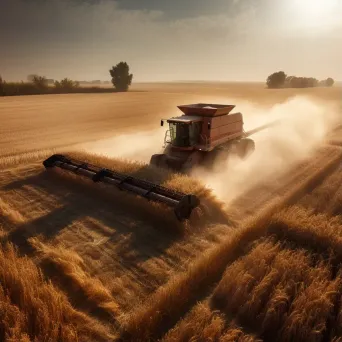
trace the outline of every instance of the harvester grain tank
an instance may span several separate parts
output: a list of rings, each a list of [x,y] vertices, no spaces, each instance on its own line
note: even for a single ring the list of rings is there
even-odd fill
[[[156,154],[151,157],[150,164],[154,165],[158,167],[169,168],[183,172],[187,172],[197,165],[204,164],[211,167],[218,160],[226,159],[229,154],[233,153],[242,158],[246,157],[254,151],[255,147],[255,142],[247,137],[252,134],[244,132],[243,125],[243,117],[241,113],[230,113],[236,105],[209,104],[199,103],[198,104],[182,105],[177,107],[183,112],[183,115],[171,118],[166,120],[169,125],[169,129],[165,132],[164,145],[165,151],[161,154]],[[161,120],[161,126],[163,126],[165,120]]]

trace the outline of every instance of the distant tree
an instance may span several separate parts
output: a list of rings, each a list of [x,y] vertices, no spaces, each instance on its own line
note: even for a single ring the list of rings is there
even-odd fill
[[[129,67],[127,63],[125,62],[120,62],[110,70],[109,71],[112,78],[112,83],[116,90],[119,91],[127,91],[132,82],[133,76],[134,75],[129,73]]]
[[[292,79],[291,87],[292,86],[294,88],[305,88],[309,87],[309,79],[304,77],[296,77]]]
[[[5,94],[5,90],[4,89],[5,83],[0,75],[0,96],[3,96]]]
[[[54,86],[55,84],[55,88],[60,90],[63,91],[71,91],[74,89],[79,87],[79,82],[71,80],[72,79],[65,78],[60,81],[55,81]]]
[[[279,88],[284,87],[287,76],[284,71],[280,71],[272,74],[267,78],[267,84],[268,88]]]
[[[297,77],[294,76],[287,76],[285,80],[284,87],[292,87],[293,80]]]
[[[334,79],[330,78],[327,78],[325,82],[326,86],[328,87],[332,87],[333,86],[335,82]]]
[[[319,81],[315,78],[311,77],[305,77],[287,76],[284,82],[283,87],[288,88],[304,88],[321,86],[323,81]],[[271,74],[267,80],[267,83],[270,88],[277,88],[282,87],[281,83],[284,76],[283,72],[279,72],[277,73]]]
[[[47,89],[48,87],[48,82],[46,77],[42,76],[35,75],[33,78],[32,82],[36,88],[42,91]]]
[[[38,76],[39,75],[33,74],[31,74],[27,76],[27,81],[31,83],[33,83],[34,78]]]
[[[308,79],[308,87],[316,87],[318,84],[318,80],[315,78],[311,78],[313,77],[309,78]]]

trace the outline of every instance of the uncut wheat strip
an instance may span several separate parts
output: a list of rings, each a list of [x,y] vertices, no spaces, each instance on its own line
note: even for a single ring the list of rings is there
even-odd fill
[[[313,187],[338,165],[342,156],[342,151],[337,152],[323,166],[318,168],[313,174],[293,189],[289,190],[283,197],[274,200],[255,217],[248,220],[233,234],[226,239],[214,249],[205,253],[197,261],[190,265],[186,273],[181,274],[172,279],[164,286],[157,290],[155,294],[149,298],[147,303],[133,311],[123,324],[122,331],[122,339],[135,339],[139,341],[151,339],[155,339],[164,334],[189,308],[199,295],[221,277],[227,265],[235,260],[244,253],[246,245],[265,234],[267,230],[267,224],[275,212],[280,211],[282,207],[296,200],[301,196],[309,189]]]
[[[331,316],[333,312],[334,302],[336,301],[340,280],[336,279],[332,281],[331,280],[318,277],[295,298],[290,308],[290,310],[276,340],[287,342],[294,341],[294,340],[318,342],[322,340],[323,334],[327,326],[327,321]],[[322,266],[322,276],[324,273],[324,266]]]
[[[18,154],[14,154],[5,156],[0,156],[0,166],[2,170],[5,168],[12,168],[18,165],[21,165],[33,162],[36,162],[37,160],[41,160],[42,162],[48,157],[58,152],[58,149],[47,149],[45,150],[40,150],[22,153]]]
[[[245,317],[254,316],[253,320],[257,321],[256,317],[258,314],[259,306],[262,306],[261,298],[258,294],[261,283],[264,289],[271,282],[274,286],[278,280],[278,273],[274,269],[274,265],[284,252],[282,251],[280,242],[275,244],[271,239],[259,243],[247,254],[237,260],[227,267],[223,276],[214,291],[211,297],[211,301],[214,306],[221,309],[229,314],[236,315],[243,321]],[[261,302],[256,306],[255,300]],[[263,299],[267,301],[268,297]]]
[[[305,340],[321,340],[327,321],[330,317],[339,286],[339,280],[331,280],[332,276],[331,271],[326,263],[321,262],[313,267],[311,257],[308,251],[285,249],[281,248],[280,243],[274,243],[273,239],[269,238],[260,243],[249,253],[229,266],[212,296],[212,303],[226,312],[228,317],[235,317],[239,323],[268,340],[296,340],[300,335]],[[280,330],[286,331],[288,334],[279,334]]]
[[[334,196],[330,199],[329,204],[327,210],[326,210],[328,214],[333,215],[341,215],[342,213],[342,187],[341,185],[335,193]]]
[[[297,206],[291,206],[274,215],[269,225],[268,233],[277,237],[282,240],[286,239],[287,240],[292,241],[298,246],[323,253],[327,258],[331,252],[333,253],[334,263],[340,263],[342,260],[342,224],[339,217],[331,217],[326,214],[316,214],[301,207]]]
[[[291,250],[279,250],[279,243],[274,244],[271,238],[257,245],[251,252],[236,263],[244,263],[243,268],[253,272],[249,278],[258,278],[261,282],[255,285],[252,291],[240,291],[239,288],[244,285],[238,273],[233,272],[232,268],[234,264],[227,269],[226,276],[220,281],[221,293],[223,282],[231,282],[232,288],[236,293],[224,293],[221,299],[230,301],[227,305],[227,309],[231,312],[233,303],[230,302],[238,295],[239,300],[234,307],[242,314],[249,317],[249,321],[255,323],[254,331],[259,330],[259,336],[267,336],[267,340],[282,340],[282,335],[278,338],[274,337],[278,334],[280,325],[286,318],[286,312],[291,309],[290,304],[295,295],[300,287],[299,284],[304,281],[309,290],[306,294],[314,293],[316,298],[308,298],[308,303],[318,303],[325,306],[325,315],[317,317],[321,320],[316,324],[316,328],[308,331],[311,337],[321,336],[323,324],[328,316],[333,302],[328,298],[332,293],[336,293],[334,285],[327,280],[325,286],[321,288],[316,286],[316,280],[321,285],[329,276],[327,269],[311,268],[308,254],[303,251],[299,253]],[[196,305],[177,325],[164,336],[162,342],[185,341],[256,341],[256,336],[246,335],[237,327],[233,328],[229,318],[235,316],[231,314],[225,316],[219,312],[209,308],[210,301],[206,300]],[[308,308],[303,308],[304,312],[310,311],[307,316],[308,320],[306,327],[310,326],[310,321],[315,313],[320,314],[321,311],[313,309],[313,305]],[[261,299],[266,293],[270,299],[270,304],[264,303]],[[272,287],[272,279],[279,283],[274,291],[269,291]],[[266,276],[264,272],[257,272],[260,267],[270,271]],[[307,277],[303,278],[305,274],[301,262],[306,265]],[[274,265],[270,268],[269,261],[274,260]],[[250,331],[252,326],[243,324]],[[310,287],[315,287],[316,291],[310,291]],[[223,332],[228,324],[229,330]],[[288,292],[290,287],[293,293]],[[294,271],[290,266],[295,266]],[[264,258],[266,262],[258,258]],[[303,319],[302,324],[307,323]],[[287,273],[284,279],[284,272]],[[320,298],[316,297],[318,293]]]
[[[213,312],[210,308],[207,301],[201,302],[194,307],[185,318],[178,323],[174,328],[167,333],[161,341],[164,342],[171,342],[200,341],[218,341],[223,334],[225,329],[225,317],[217,311]]]
[[[69,279],[74,286],[80,291],[82,291],[88,300],[107,312],[110,316],[114,318],[120,314],[120,310],[119,306],[112,296],[109,291],[98,278],[91,277],[84,269],[83,260],[76,252],[63,248],[63,246],[54,246],[42,242],[36,238],[30,238],[29,242],[35,249],[38,253],[40,261],[54,265],[60,272],[64,276]]]
[[[24,222],[25,220],[21,213],[20,213],[16,210],[10,206],[10,204],[6,202],[2,199],[0,197],[0,218],[3,217],[11,223],[15,225],[15,224],[19,224]]]
[[[45,280],[41,271],[33,261],[26,256],[19,257],[16,249],[10,244],[0,247],[0,287],[6,295],[7,299],[5,304],[7,308],[16,310],[16,317],[19,321],[21,316],[23,320],[19,326],[20,330],[28,333],[33,340],[42,341],[42,340],[79,341],[79,338],[84,341],[91,341],[95,340],[104,341],[114,337],[105,326],[94,320],[85,314],[75,310],[71,305],[65,294],[55,287],[52,283]],[[13,326],[6,326],[6,311],[1,310],[0,333],[11,334]]]
[[[184,342],[191,341],[204,342],[208,341],[227,342],[262,342],[254,336],[246,333],[233,321],[227,323],[227,318],[221,313],[211,309],[208,301],[204,301],[197,304],[184,319],[179,322],[176,326],[165,335],[161,342]]]
[[[301,199],[298,204],[302,205],[308,208],[312,208],[316,212],[328,212],[334,201],[334,199],[338,197],[338,193],[341,187],[342,183],[342,173],[340,168],[339,168],[324,180],[325,181],[312,192]]]

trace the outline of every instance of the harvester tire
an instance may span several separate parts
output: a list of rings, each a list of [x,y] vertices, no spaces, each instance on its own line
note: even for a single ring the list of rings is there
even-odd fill
[[[163,168],[167,167],[166,160],[167,156],[164,154],[155,154],[154,156],[153,154],[150,160],[150,165],[152,165],[159,168]]]
[[[197,166],[202,162],[203,158],[203,156],[201,152],[197,151],[192,153],[191,153],[185,162],[182,167],[182,172],[186,174],[188,174]]]
[[[255,148],[255,142],[251,139],[247,139],[249,138],[245,139],[240,140],[240,141],[237,147],[237,154],[241,159],[245,159],[246,158],[254,152]]]

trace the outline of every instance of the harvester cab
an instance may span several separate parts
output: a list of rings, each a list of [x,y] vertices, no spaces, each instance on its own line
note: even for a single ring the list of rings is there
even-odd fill
[[[241,113],[230,113],[236,107],[232,105],[208,104],[201,103],[197,104],[177,106],[183,113],[183,115],[160,121],[162,126],[166,120],[170,128],[165,132],[164,143],[164,153],[160,154],[156,154],[151,157],[150,163],[156,166],[161,167],[174,169],[177,171],[187,172],[196,165],[201,164],[205,162],[209,166],[213,164],[219,155],[221,158],[228,153],[233,151],[241,157],[245,157],[254,150],[254,142],[248,138],[243,129],[243,118]]]
[[[202,120],[198,117],[183,116],[169,119],[167,121],[169,128],[166,132],[164,140],[164,148],[168,143],[175,147],[182,148],[191,148],[196,146],[200,141],[200,137],[202,129]]]

